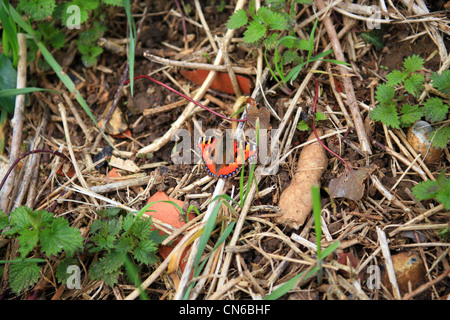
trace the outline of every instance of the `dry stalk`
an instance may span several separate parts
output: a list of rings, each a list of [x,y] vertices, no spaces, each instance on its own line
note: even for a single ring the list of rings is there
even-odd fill
[[[385,260],[388,277],[391,283],[393,291],[394,296],[397,300],[401,299],[401,296],[397,281],[393,264],[391,257],[387,239],[385,233],[378,227],[376,227],[379,243],[383,256]]]
[[[204,30],[211,45],[215,53],[216,52],[218,51],[218,48],[210,31],[209,27],[203,14],[199,0],[194,0],[195,7],[199,16],[201,22]]]
[[[144,56],[151,61],[164,65],[169,66],[179,67],[193,69],[211,70],[212,71],[222,72],[227,71],[227,66],[221,65],[214,65],[202,63],[197,63],[182,61],[177,61],[159,57],[149,53],[150,52],[144,52]],[[231,68],[236,74],[254,75],[255,71],[250,68],[232,66]]]
[[[14,115],[11,121],[11,125],[13,129],[9,159],[9,165],[13,164],[15,160],[19,157],[22,144],[23,129],[25,100],[25,95],[16,95]],[[26,36],[22,32],[17,34],[19,49],[19,58],[17,68],[17,75],[16,88],[21,89],[26,87],[27,69],[27,55]],[[15,180],[17,172],[17,167],[12,170],[1,191],[0,198],[0,207],[4,212],[8,212],[8,208],[10,205],[10,201],[9,197],[15,185]]]
[[[361,145],[361,148],[364,153],[368,155],[372,154],[369,141],[365,131],[364,125],[358,105],[351,78],[349,76],[347,69],[340,65],[337,66],[342,76],[342,81],[348,98],[347,101],[347,105],[349,106],[356,132]],[[335,29],[333,24],[329,16],[324,16],[323,21],[333,47],[333,49],[336,59],[345,62],[346,60]],[[319,9],[320,10],[326,7],[323,0],[317,0],[316,3]]]

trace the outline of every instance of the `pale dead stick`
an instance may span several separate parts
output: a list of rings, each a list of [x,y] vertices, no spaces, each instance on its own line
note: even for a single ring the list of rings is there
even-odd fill
[[[364,125],[358,105],[351,78],[347,76],[348,74],[347,70],[342,65],[337,66],[340,71],[345,90],[348,97],[347,102],[351,112],[356,133],[360,142],[362,151],[368,155],[372,154],[369,141],[364,128]],[[333,24],[329,16],[323,16],[323,22],[324,24],[331,42],[336,59],[345,62],[345,57]],[[323,0],[317,0],[316,3],[319,10],[326,8]]]
[[[151,61],[164,65],[169,66],[180,67],[192,69],[196,69],[209,70],[214,71],[223,72],[227,71],[227,66],[221,65],[214,65],[202,63],[197,63],[182,61],[177,61],[159,57],[149,53],[150,52],[144,52],[144,56]],[[232,66],[232,70],[238,74],[255,75],[255,71],[250,68],[246,68],[242,67]]]
[[[13,129],[9,159],[9,164],[12,165],[19,156],[22,144],[23,129],[23,116],[25,105],[25,95],[16,95],[14,114],[14,116],[11,121],[11,125]],[[27,69],[27,55],[26,36],[22,32],[17,34],[19,49],[19,58],[17,68],[17,75],[16,88],[21,89],[26,87]],[[8,198],[14,186],[14,181],[16,177],[17,170],[16,168],[12,170],[1,191],[0,204],[1,209],[5,212],[8,210],[9,202]]]
[[[390,280],[393,290],[394,297],[399,300],[401,296],[398,285],[390,252],[386,235],[379,227],[376,227],[376,231],[378,236],[379,242],[383,256],[384,257],[387,271],[389,280]]]
[[[203,14],[203,12],[200,4],[198,0],[194,0],[195,7],[199,16],[201,22],[209,41],[215,53],[216,52],[218,51],[218,48],[210,31],[209,27]]]

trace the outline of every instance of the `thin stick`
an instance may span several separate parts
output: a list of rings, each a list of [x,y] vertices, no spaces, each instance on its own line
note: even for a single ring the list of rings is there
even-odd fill
[[[372,154],[369,141],[364,128],[364,125],[359,108],[351,79],[348,75],[347,69],[340,65],[338,65],[346,93],[348,98],[347,103],[350,109],[352,115],[356,133],[360,142],[362,151],[368,155]],[[334,26],[329,16],[324,16],[323,21],[326,29],[333,46],[334,53],[337,59],[344,62],[346,61]],[[316,3],[319,10],[325,8],[324,0],[317,0]]]
[[[227,66],[221,65],[214,65],[202,63],[198,63],[182,61],[172,60],[156,56],[146,51],[143,56],[152,61],[163,65],[170,66],[179,67],[191,69],[195,69],[210,70],[219,72],[223,72],[227,71]],[[232,69],[236,74],[254,75],[255,73],[254,69],[242,67],[232,66]]]
[[[208,25],[202,11],[201,6],[198,0],[195,0],[194,3],[201,22],[209,41],[215,53],[216,52],[218,51],[218,48],[211,33]]]
[[[378,227],[376,227],[376,229],[382,253],[384,257],[386,264],[387,273],[393,289],[394,296],[396,299],[400,299],[401,297],[395,273],[393,264],[392,262],[390,253],[387,240],[386,238],[386,234]]]
[[[9,160],[10,165],[18,158],[22,146],[23,124],[23,115],[25,104],[25,95],[17,95],[15,102],[14,116],[11,121],[11,125],[13,129]],[[27,69],[27,50],[25,34],[21,33],[17,34],[19,49],[19,54],[16,88],[21,89],[26,87]],[[13,188],[16,175],[16,169],[11,172],[10,178],[6,184],[1,194],[0,201],[0,206],[3,211],[7,211],[9,203],[9,199],[8,198]]]

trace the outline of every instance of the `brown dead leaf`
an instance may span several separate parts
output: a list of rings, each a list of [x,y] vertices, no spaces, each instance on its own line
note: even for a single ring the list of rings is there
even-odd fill
[[[247,120],[255,129],[256,127],[256,123],[259,118],[259,128],[267,130],[270,129],[270,114],[269,110],[263,107],[262,108],[258,108],[256,103],[254,99],[250,97],[248,98],[247,99],[247,104],[249,104],[249,106],[247,116]]]
[[[304,147],[299,158],[295,175],[289,186],[285,189],[281,195],[279,203],[282,216],[277,218],[276,221],[297,229],[305,222],[312,209],[312,196],[311,187],[314,185],[320,185],[320,179],[327,165],[328,159],[324,148],[317,141]],[[308,140],[316,140],[314,133],[312,133]],[[319,136],[322,134],[322,130],[316,129]]]
[[[135,173],[140,171],[140,169],[133,161],[129,160],[124,160],[120,158],[113,156],[111,156],[109,163],[110,166],[126,171]]]
[[[374,169],[374,166],[368,166],[357,170],[352,170],[354,176],[347,170],[336,178],[331,180],[329,184],[329,193],[332,198],[338,198],[343,197],[355,201],[357,201],[361,199],[364,193],[364,187],[363,180],[367,177],[368,173]]]

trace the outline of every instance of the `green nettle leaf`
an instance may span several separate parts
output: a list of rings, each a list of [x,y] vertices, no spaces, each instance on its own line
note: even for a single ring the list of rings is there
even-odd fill
[[[276,30],[286,30],[288,29],[288,25],[287,20],[283,15],[277,12],[271,10],[264,6],[259,8],[257,15],[261,20],[264,24],[268,25],[271,29]]]
[[[437,129],[432,132],[430,136],[431,136],[432,146],[436,148],[439,148],[444,149],[447,145],[450,138],[450,126],[447,125]]]
[[[392,86],[397,85],[404,81],[407,77],[408,75],[398,70],[394,70],[386,76],[387,80],[387,84]]]
[[[22,10],[27,14],[31,16],[34,21],[40,21],[51,15],[56,5],[54,0],[19,0],[18,4],[18,8]]]
[[[17,238],[20,245],[20,247],[18,250],[22,257],[24,257],[37,245],[39,238],[39,231],[35,229],[24,229],[20,231],[20,234]]]
[[[450,70],[444,70],[440,76],[438,73],[434,73],[430,76],[433,81],[433,86],[440,91],[447,94],[450,94]]]
[[[403,104],[401,112],[402,112],[401,121],[402,126],[407,126],[411,125],[417,121],[420,120],[423,115],[422,111],[421,110],[418,105],[411,106],[410,104]]]
[[[436,197],[439,191],[439,185],[436,181],[430,180],[429,180],[421,182],[412,188],[413,193],[415,196],[419,201],[432,199]]]
[[[67,256],[72,256],[76,251],[82,247],[83,243],[83,238],[81,235],[80,230],[76,228],[70,227],[68,221],[63,218],[56,218],[51,226],[42,230],[40,236],[40,240],[42,251],[49,255],[55,255],[61,251],[65,250]]]
[[[425,79],[423,75],[421,74],[415,73],[405,80],[404,85],[406,91],[414,96],[417,96],[423,85]]]
[[[121,0],[103,0],[104,3],[110,5],[116,6],[119,7],[123,7],[123,1]]]
[[[157,247],[153,241],[149,240],[143,240],[145,241],[140,241],[138,245],[133,251],[133,256],[138,262],[146,264],[150,264],[156,262],[157,260],[155,254],[157,250]]]
[[[283,53],[284,64],[288,64],[293,62],[297,60],[299,57],[298,53],[294,51],[288,50]]]
[[[449,106],[443,103],[441,99],[436,97],[432,97],[434,98],[429,98],[424,104],[423,111],[425,116],[428,121],[433,122],[443,121],[445,119],[449,109]]]
[[[41,268],[34,262],[22,261],[24,262],[12,263],[9,268],[9,280],[10,286],[14,293],[18,294],[25,289],[37,283],[40,276],[40,272]]]
[[[263,44],[266,48],[268,50],[274,49],[276,47],[278,39],[279,34],[278,33],[274,33],[268,36],[263,40]]]
[[[448,181],[445,185],[436,196],[436,200],[441,203],[445,205],[444,206],[448,211],[450,208],[450,184]]]
[[[381,84],[377,87],[376,94],[376,100],[383,104],[383,103],[387,103],[392,101],[394,97],[395,93],[395,89],[391,86],[386,84]]]
[[[262,38],[263,38],[266,33],[267,27],[263,25],[257,21],[253,20],[249,25],[244,33],[243,41],[246,43],[254,43],[258,41]]]
[[[303,131],[308,131],[309,129],[309,127],[307,123],[303,120],[302,120],[298,123],[297,128],[298,130]]]
[[[379,105],[374,109],[370,112],[370,116],[373,120],[377,121],[381,121],[383,123],[387,126],[391,126],[393,128],[400,128],[400,120],[397,112],[395,103],[391,102],[393,103],[387,104],[383,104]]]
[[[403,65],[404,68],[410,73],[412,73],[418,70],[423,67],[424,61],[421,57],[415,54],[412,55],[412,56],[405,58]]]
[[[297,47],[301,50],[305,51],[309,51],[310,49],[310,45],[311,47],[310,41],[305,39],[300,39],[299,43],[298,41]]]
[[[239,9],[231,15],[226,25],[227,29],[236,29],[241,27],[247,24],[248,22],[248,18],[246,13],[243,9]]]

